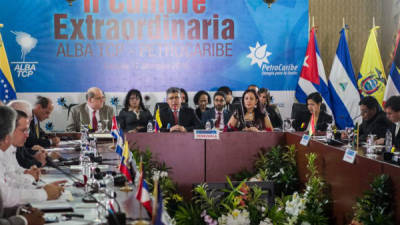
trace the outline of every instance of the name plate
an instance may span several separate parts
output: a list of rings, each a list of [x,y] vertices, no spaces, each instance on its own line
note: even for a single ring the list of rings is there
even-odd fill
[[[300,142],[301,145],[306,146],[307,146],[311,138],[311,136],[309,135],[304,134],[302,137],[301,141]]]
[[[219,140],[219,131],[217,130],[194,130],[194,139],[203,140]]]
[[[352,150],[348,148],[348,150],[347,148],[343,158],[343,161],[345,161],[349,163],[353,164],[356,156],[357,155],[356,151]]]

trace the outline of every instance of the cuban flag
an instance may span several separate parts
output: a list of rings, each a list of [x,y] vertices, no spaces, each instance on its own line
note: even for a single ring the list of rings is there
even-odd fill
[[[111,135],[115,138],[113,139],[118,139],[119,136],[118,131],[119,127],[118,129],[117,119],[116,121],[116,116],[114,115],[112,119]]]
[[[386,89],[384,94],[384,98],[383,102],[385,103],[391,96],[400,95],[400,50],[399,48],[400,30],[397,38],[396,47],[394,58],[389,75],[386,86]]]
[[[119,129],[117,135],[117,140],[116,149],[115,149],[117,154],[121,156],[121,158],[123,153],[124,147],[124,135],[122,129]]]
[[[314,28],[312,28],[310,32],[310,36],[304,61],[296,90],[295,95],[297,99],[300,103],[306,103],[306,99],[308,95],[314,92],[319,92],[323,98],[323,102],[326,104],[328,113],[331,114],[331,104],[329,92],[325,73],[323,64],[320,55],[315,34]]]
[[[16,99],[16,91],[13,80],[8,60],[4,45],[4,43],[0,33],[0,101],[1,101],[5,104],[10,101]],[[0,25],[1,29],[2,25]]]
[[[140,202],[150,215],[152,215],[152,208],[150,194],[148,186],[145,180],[144,179],[143,175],[142,162],[140,164],[140,176],[138,188],[137,187],[136,199]]]
[[[339,129],[343,129],[346,127],[354,127],[355,119],[359,117],[360,113],[359,103],[360,101],[360,95],[358,90],[348,47],[345,30],[344,27],[340,32],[340,38],[335,57],[332,66],[329,78],[329,88],[331,99],[333,113],[335,120],[335,122]]]

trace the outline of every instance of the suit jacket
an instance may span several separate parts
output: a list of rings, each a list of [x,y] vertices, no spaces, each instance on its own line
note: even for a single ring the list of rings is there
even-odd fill
[[[393,124],[387,119],[385,113],[382,111],[380,111],[376,113],[376,115],[369,120],[367,121],[362,121],[362,122],[359,129],[359,137],[360,141],[366,141],[367,138],[369,134],[375,134],[378,139],[381,138],[385,138],[386,133],[387,129],[392,129]]]
[[[397,150],[400,148],[400,129],[399,131],[396,136],[395,133],[396,125],[394,124],[393,123],[390,129],[390,130],[392,134],[392,142],[393,146],[395,146]],[[387,130],[386,128],[385,131]]]
[[[209,121],[213,120],[211,119],[216,119],[216,114],[215,109],[214,107],[202,113],[202,118],[201,123],[202,121],[202,126],[204,127],[206,122]],[[231,116],[231,113],[227,110],[223,110],[223,113],[224,125],[228,125],[227,124]],[[213,128],[215,124],[212,124],[212,126]]]
[[[192,108],[182,107],[181,107],[179,111],[178,120],[178,124],[184,127],[185,127],[186,130],[190,132],[194,129],[199,129],[202,127],[200,121]],[[177,124],[175,124],[173,113],[170,108],[171,107],[167,107],[163,108],[160,108],[160,117],[162,124],[162,128],[159,130],[162,132],[169,132],[169,128]],[[168,127],[168,124],[170,124],[170,127]]]
[[[279,110],[276,105],[269,105],[271,106],[266,106],[265,109],[268,114],[269,117],[273,127],[276,128],[282,127],[282,120],[281,116],[279,112]]]
[[[18,207],[6,208],[4,208],[2,198],[0,193],[0,225],[25,225],[25,223],[24,219],[21,218],[21,216],[16,216],[16,214]]]
[[[26,147],[30,148],[35,145],[39,145],[45,148],[51,147],[50,146],[51,144],[49,139],[44,131],[40,126],[40,122],[41,121],[37,120],[39,128],[39,134],[37,134],[35,126],[35,119],[32,119],[29,127],[30,131],[29,132],[29,136],[26,141],[25,144]]]
[[[144,127],[138,130],[140,132],[146,132],[147,130],[147,125],[149,121],[153,122],[153,118],[150,112],[151,111],[146,110],[146,109],[139,112],[139,117],[138,119],[136,115],[134,112],[125,109],[121,110],[118,117],[118,121],[122,130],[125,132],[136,129],[136,127]]]
[[[28,170],[31,166],[35,165],[39,168],[42,167],[42,163],[38,161],[34,158],[34,154],[38,151],[33,150],[29,148],[23,147],[17,147],[16,153],[16,157],[19,165],[24,168]]]
[[[80,132],[81,123],[82,124],[88,125],[90,123],[90,119],[89,110],[87,104],[88,103],[82,103],[72,108],[70,116],[68,120],[68,124],[66,128],[66,131],[71,132]],[[97,121],[102,123],[104,129],[106,125],[104,121],[107,117],[108,119],[108,123],[107,125],[108,129],[111,129],[112,123],[112,118],[114,114],[113,108],[109,106],[105,105],[99,111],[100,116],[100,120],[99,121]]]
[[[294,127],[296,131],[304,131],[307,129],[309,122],[311,118],[311,113],[307,111],[308,112],[302,113],[298,113],[293,123],[293,127]],[[329,123],[332,123],[332,116],[328,115],[326,112],[322,111],[320,111],[319,117],[317,122],[316,125],[316,130],[321,131],[326,131],[327,127]],[[302,128],[301,126],[304,122],[304,127]]]
[[[202,120],[202,113],[204,113],[199,109],[201,108],[197,108],[196,107],[195,112],[199,120]],[[206,107],[206,110],[204,112],[205,112],[211,108]]]

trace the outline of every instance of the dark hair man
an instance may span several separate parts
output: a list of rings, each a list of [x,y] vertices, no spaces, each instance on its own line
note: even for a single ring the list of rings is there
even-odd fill
[[[393,137],[392,138],[393,144],[396,148],[400,148],[400,136],[399,132],[400,124],[400,96],[393,96],[388,99],[388,100],[385,105],[385,110],[387,118],[394,124],[390,129],[392,133]]]
[[[204,126],[206,123],[208,121],[212,123],[212,127],[215,127],[220,130],[224,130],[224,129],[228,122],[231,116],[231,114],[228,110],[224,109],[225,107],[225,94],[222,92],[216,92],[214,95],[213,99],[214,107],[202,113],[202,125]]]
[[[181,101],[180,90],[179,88],[171,87],[166,91],[168,107],[164,107],[160,108],[160,118],[162,123],[162,127],[160,130],[163,132],[190,132],[194,130],[192,129],[197,129],[201,128],[201,124],[194,111],[192,108],[185,107],[181,107]]]
[[[37,100],[32,111],[33,117],[30,123],[30,129],[29,136],[25,144],[26,147],[33,147],[34,145],[38,145],[47,148],[53,145],[58,145],[61,140],[57,137],[49,137],[43,130],[40,126],[40,122],[44,121],[44,120],[48,119],[54,108],[53,102],[48,98],[40,96],[37,96]]]
[[[217,92],[223,92],[225,95],[225,102],[226,100],[225,109],[228,110],[231,114],[233,109],[232,106],[232,102],[233,98],[232,91],[229,87],[225,86],[221,86],[223,87],[218,88]]]

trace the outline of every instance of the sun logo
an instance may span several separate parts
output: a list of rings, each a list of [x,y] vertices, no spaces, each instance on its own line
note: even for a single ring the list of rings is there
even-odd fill
[[[260,46],[259,42],[257,42],[255,47],[249,47],[250,51],[250,54],[246,55],[248,56],[246,57],[251,59],[251,65],[257,63],[260,68],[262,67],[263,63],[269,64],[268,55],[269,57],[272,53],[267,51],[267,44]]]

